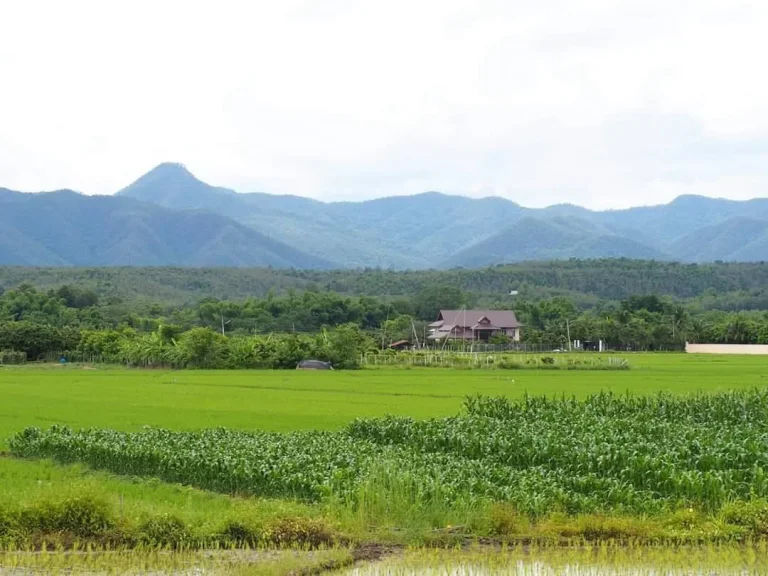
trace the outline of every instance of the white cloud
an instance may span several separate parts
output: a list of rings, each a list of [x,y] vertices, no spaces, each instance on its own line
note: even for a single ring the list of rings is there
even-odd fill
[[[595,207],[617,207],[668,201],[680,192],[743,198],[765,195],[768,178],[768,85],[762,72],[761,56],[768,51],[768,4],[727,0],[542,0],[538,2],[430,0],[280,2],[223,0],[219,2],[140,0],[129,2],[28,0],[0,4],[0,186],[28,190],[70,187],[89,193],[112,193],[160,161],[182,161],[204,180],[240,190],[300,194],[326,199],[349,199],[437,190],[474,195],[498,194],[532,207],[565,201]]]

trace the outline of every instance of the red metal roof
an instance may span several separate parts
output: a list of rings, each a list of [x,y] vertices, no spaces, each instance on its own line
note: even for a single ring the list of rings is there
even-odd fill
[[[513,311],[505,310],[441,310],[439,318],[446,324],[470,327],[475,326],[483,318],[487,318],[492,325],[501,329],[512,328],[519,328],[521,325],[518,321]]]

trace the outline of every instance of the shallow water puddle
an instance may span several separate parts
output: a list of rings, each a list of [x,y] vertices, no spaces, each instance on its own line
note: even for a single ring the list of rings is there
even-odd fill
[[[442,550],[413,550],[377,563],[355,567],[340,573],[352,576],[409,575],[472,576],[507,575],[524,576],[667,576],[753,575],[768,574],[768,554],[763,544],[759,546],[691,548],[632,548],[606,547],[567,549],[479,549],[468,551]]]

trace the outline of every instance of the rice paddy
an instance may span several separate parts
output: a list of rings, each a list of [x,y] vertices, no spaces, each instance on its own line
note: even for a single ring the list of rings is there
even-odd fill
[[[346,372],[186,371],[136,370],[95,366],[31,366],[0,369],[0,510],[51,503],[53,507],[68,499],[86,497],[102,502],[129,527],[140,527],[153,518],[173,516],[199,541],[219,542],[223,526],[256,526],[259,531],[276,519],[315,518],[332,533],[352,535],[357,541],[440,543],[454,545],[477,533],[492,533],[494,524],[540,541],[563,541],[583,547],[590,534],[624,534],[637,543],[681,530],[709,542],[746,541],[758,534],[740,520],[761,516],[763,500],[735,514],[722,503],[745,500],[748,491],[763,491],[763,459],[758,450],[765,414],[755,412],[745,424],[733,419],[715,426],[706,418],[697,424],[697,434],[721,446],[708,457],[707,470],[698,470],[693,454],[686,462],[701,475],[665,480],[661,464],[655,477],[617,466],[610,476],[623,485],[624,493],[615,486],[610,495],[635,495],[617,507],[594,499],[596,492],[585,489],[577,499],[560,499],[555,515],[530,507],[519,497],[511,513],[495,504],[505,483],[489,471],[488,500],[438,499],[413,507],[423,492],[410,490],[401,473],[396,478],[378,466],[365,482],[352,484],[346,494],[364,498],[366,506],[350,507],[348,497],[328,501],[324,487],[309,481],[309,498],[288,491],[206,490],[212,487],[145,471],[107,468],[110,472],[94,471],[94,463],[62,465],[46,460],[19,460],[8,455],[10,437],[31,426],[46,429],[53,425],[142,434],[145,426],[184,433],[226,427],[235,437],[269,432],[319,434],[363,436],[372,453],[431,449],[433,460],[473,458],[469,441],[454,448],[435,445],[420,421],[434,418],[441,437],[450,436],[451,421],[470,434],[479,421],[476,413],[471,424],[456,419],[467,396],[506,397],[514,401],[526,395],[581,399],[604,391],[638,398],[665,392],[672,396],[737,391],[760,396],[768,383],[768,363],[760,357],[689,356],[676,354],[625,354],[632,369],[618,371],[473,370],[384,368]],[[514,560],[498,552],[491,570],[476,557],[456,561],[451,556],[430,559],[426,565],[408,554],[396,554],[378,566],[358,566],[353,570],[392,570],[385,573],[424,573],[428,566],[440,573],[473,574],[500,573],[531,574],[569,573],[642,574],[653,572],[622,572],[628,563],[601,564],[591,572],[572,571],[579,566],[549,556]],[[631,434],[634,415],[614,430],[603,421],[597,424],[595,442],[614,446],[613,457],[620,455],[625,439],[650,447],[647,456],[662,458],[666,438],[687,439],[673,418],[660,422],[663,433]],[[726,553],[712,547],[720,565],[705,554],[700,566],[757,573],[768,571],[750,559],[749,545],[741,545]],[[562,458],[574,456],[565,474],[547,494],[557,500],[568,485],[595,472],[578,466],[580,439]],[[209,573],[233,573],[237,569],[219,558],[209,562],[196,555],[191,563]],[[494,449],[488,467],[510,466],[501,460],[519,453]],[[183,561],[165,556],[163,562],[182,562],[156,572],[184,573]],[[562,424],[555,447],[583,418]],[[23,566],[19,550],[12,564],[8,551],[0,560],[0,566]],[[669,458],[686,458],[685,449],[669,448]],[[266,562],[261,573],[281,573],[282,568]],[[745,447],[753,460],[741,462],[738,450]],[[487,437],[488,428],[477,437],[504,439],[505,431]],[[662,571],[664,564],[651,559],[648,569]],[[137,571],[133,559],[125,559],[126,572]],[[420,459],[394,458],[417,468]],[[409,439],[403,443],[391,435],[405,431]],[[586,468],[600,466],[582,454]],[[678,507],[691,504],[690,518]],[[60,457],[43,451],[28,456]],[[483,413],[484,421],[505,420]],[[736,460],[738,481],[730,480]],[[68,461],[85,462],[81,457],[64,457]],[[476,472],[460,475],[469,482]]]
[[[672,393],[719,392],[768,386],[768,359],[756,357],[687,356],[680,354],[624,354],[632,368],[627,371],[549,371],[418,369],[388,369],[323,372],[280,371],[198,371],[136,370],[84,366],[0,367],[0,451],[6,446],[7,438],[28,426],[47,427],[53,424],[134,431],[149,426],[181,430],[192,430],[222,426],[235,429],[280,431],[340,429],[354,419],[392,414],[422,419],[457,414],[466,395],[482,394],[487,396],[560,395],[583,397],[603,391],[641,395],[664,391]]]
[[[349,576],[508,576],[655,576],[730,575],[737,576],[768,574],[768,552],[764,544],[738,547],[726,546],[692,547],[634,547],[603,545],[568,548],[542,548],[534,546],[492,549],[479,547],[472,549],[413,549],[399,555],[393,555],[379,562],[345,569],[337,573]]]

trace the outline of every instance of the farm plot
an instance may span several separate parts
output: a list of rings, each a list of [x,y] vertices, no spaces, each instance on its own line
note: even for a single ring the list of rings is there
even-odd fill
[[[408,489],[414,503],[442,502],[449,506],[501,500],[533,518],[559,510],[570,514],[599,512],[653,514],[689,507],[715,513],[728,503],[768,497],[768,391],[754,390],[713,395],[632,397],[602,393],[583,400],[528,397],[516,400],[472,396],[458,416],[420,421],[403,416],[356,420],[337,432],[299,432],[285,434],[218,429],[187,432],[152,429],[131,433],[97,429],[77,431],[57,425],[45,431],[31,427],[10,439],[11,453],[23,457],[50,457],[65,462],[80,462],[114,472],[150,476],[221,492],[319,501],[331,497],[359,506],[377,490]]]
[[[637,354],[625,356],[632,368],[625,371],[518,370],[382,369],[312,373],[297,371],[262,371],[146,370],[72,366],[0,368],[0,450],[5,449],[9,436],[28,426],[48,427],[52,424],[65,424],[74,428],[93,427],[135,431],[146,425],[177,430],[194,430],[217,427],[287,432],[299,430],[340,429],[354,419],[396,414],[421,419],[454,415],[468,394],[515,397],[529,395],[574,395],[581,398],[603,391],[641,395],[665,391],[670,393],[721,392],[768,385],[768,372],[764,359],[753,357],[724,357],[675,354]]]

